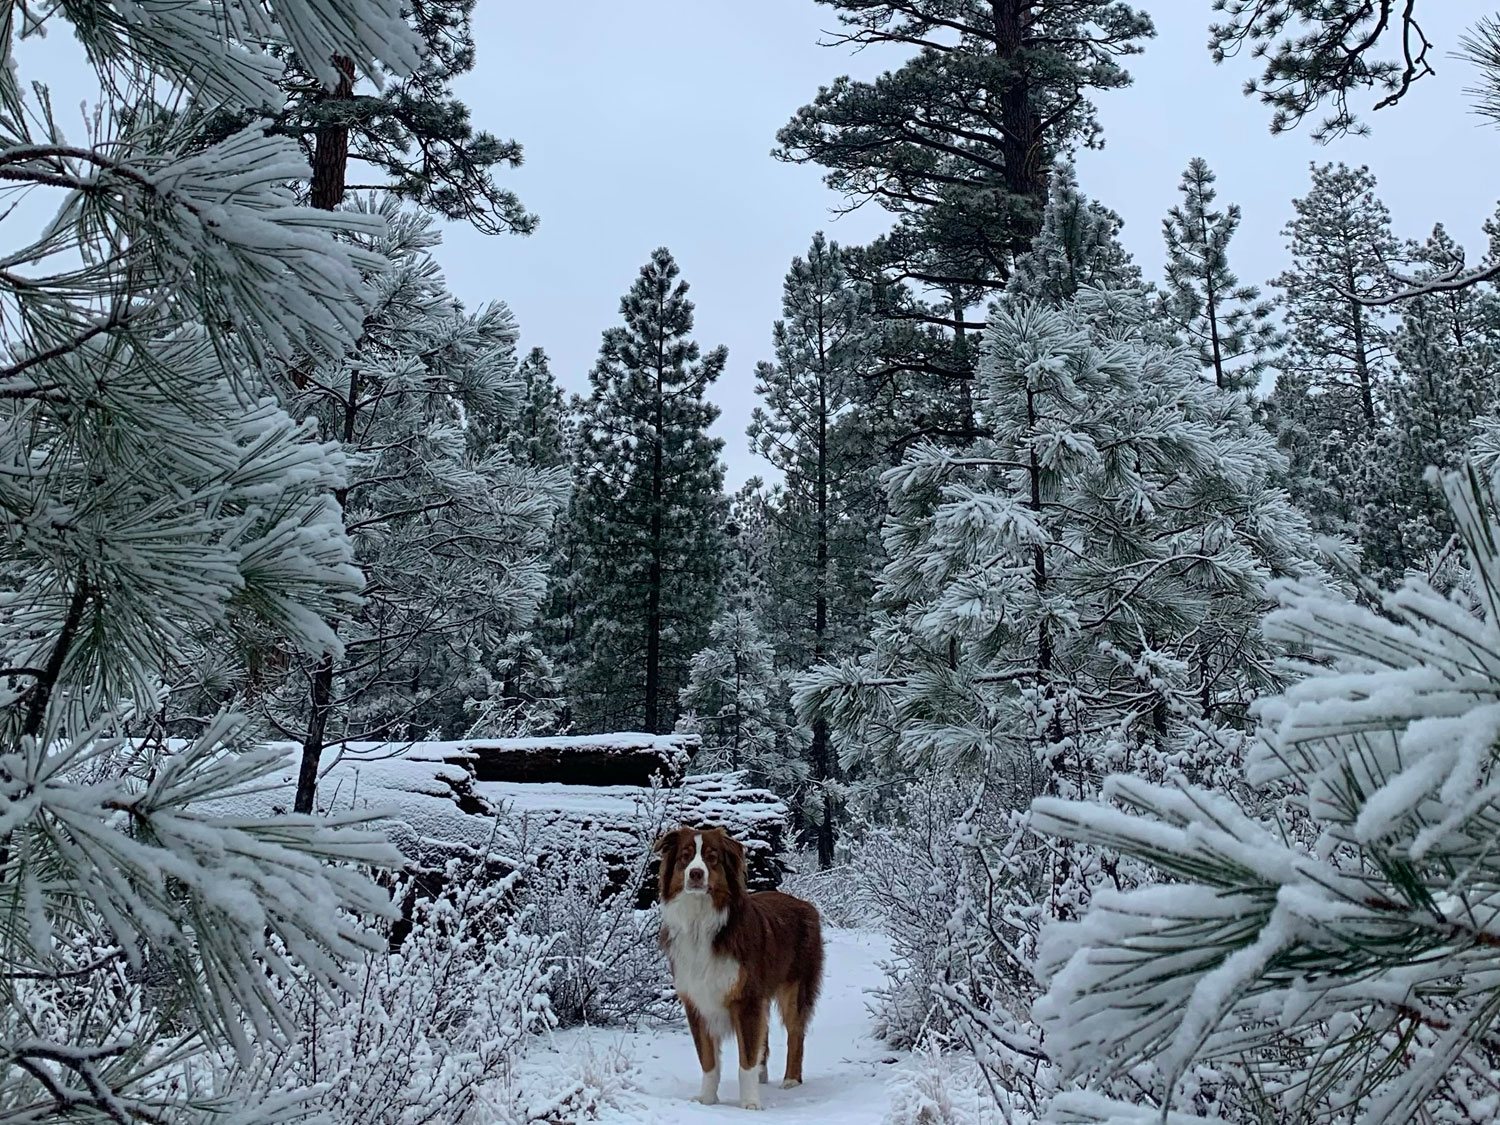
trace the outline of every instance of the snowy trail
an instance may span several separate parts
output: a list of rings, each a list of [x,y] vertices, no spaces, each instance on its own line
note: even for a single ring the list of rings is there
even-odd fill
[[[762,1093],[765,1116],[800,1125],[880,1125],[889,1105],[887,1082],[902,1056],[871,1039],[866,993],[883,979],[877,963],[891,956],[888,938],[868,931],[825,928],[826,966],[823,992],[807,1039],[803,1085],[790,1091],[779,1088],[785,1057],[785,1033],[773,1016],[770,1063],[771,1081]],[[749,1116],[739,1105],[734,1063],[729,1061],[720,1089],[721,1104],[706,1107],[690,1100],[699,1090],[700,1073],[686,1025],[636,1033],[585,1029],[556,1035],[554,1050],[565,1055],[591,1047],[594,1051],[620,1046],[634,1065],[628,1107],[605,1111],[598,1120],[604,1125],[649,1122],[671,1125],[760,1121],[763,1115]],[[733,1061],[736,1048],[732,1039],[724,1044],[725,1058]]]

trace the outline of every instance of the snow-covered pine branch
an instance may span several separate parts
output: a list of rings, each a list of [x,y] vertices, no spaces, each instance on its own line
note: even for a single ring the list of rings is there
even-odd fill
[[[208,652],[235,660],[269,634],[294,651],[338,652],[330,620],[352,602],[361,583],[333,496],[347,483],[347,459],[282,410],[264,366],[272,357],[342,355],[362,328],[371,295],[364,278],[382,267],[349,240],[380,228],[379,217],[318,213],[297,207],[291,183],[308,173],[293,145],[253,127],[218,139],[203,136],[197,116],[165,108],[187,92],[259,104],[274,94],[274,44],[409,67],[417,60],[395,4],[294,0],[273,7],[144,3],[57,9],[52,19],[74,21],[107,102],[86,145],[64,141],[42,90],[24,93],[25,43],[7,23],[0,83],[0,175],[21,201],[0,222],[17,230],[0,265],[0,513],[0,919],[0,1117],[16,1121],[289,1121],[303,1113],[305,1097],[276,1095],[259,1104],[182,1085],[195,1060],[231,1051],[241,1058],[294,1030],[279,990],[293,976],[326,993],[346,985],[349,965],[384,942],[369,924],[390,912],[389,899],[364,873],[398,858],[361,818],[241,817],[216,805],[281,771],[281,754],[258,746],[244,719],[211,707],[174,751],[151,735],[164,709],[166,676]],[[257,40],[253,50],[223,38],[237,29]],[[35,226],[36,208],[51,207],[51,221]]]
[[[1054,1055],[1072,1075],[1102,1079],[1151,1059],[1163,1076],[1152,1096],[1172,1105],[1176,1082],[1195,1060],[1235,1063],[1243,1081],[1262,1088],[1283,1120],[1333,1112],[1362,1125],[1461,1115],[1492,1098],[1496,1079],[1500,930],[1496,900],[1500,791],[1494,772],[1500,736],[1500,501],[1494,484],[1471,472],[1448,474],[1443,482],[1478,604],[1472,608],[1415,577],[1371,607],[1298,583],[1279,588],[1282,605],[1267,621],[1268,635],[1308,654],[1307,677],[1260,705],[1264,739],[1247,760],[1248,779],[1288,809],[1282,822],[1250,816],[1226,796],[1184,784],[1154,785],[1122,774],[1108,780],[1104,804],[1043,798],[1032,807],[1038,829],[1134,857],[1170,876],[1171,882],[1097,895],[1086,915],[1043,934],[1041,968],[1051,985],[1035,1009]]]

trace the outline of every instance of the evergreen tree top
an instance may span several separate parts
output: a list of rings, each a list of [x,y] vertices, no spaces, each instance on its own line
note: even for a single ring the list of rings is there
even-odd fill
[[[686,297],[690,288],[668,248],[663,247],[654,251],[649,262],[640,269],[637,279],[619,303],[626,324],[605,330],[599,360],[590,378],[598,391],[611,379],[626,375],[641,377],[649,374],[666,386],[681,384],[692,394],[699,394],[721,374],[727,361],[727,349],[722,346],[701,357],[699,345],[689,337],[694,325],[694,304]]]
[[[1123,288],[1139,283],[1140,273],[1117,236],[1124,222],[1115,212],[1085,196],[1079,189],[1074,169],[1070,163],[1060,163],[1054,168],[1040,230],[1029,251],[1018,259],[1007,291],[1012,300],[1041,300],[1058,305],[1072,298],[1082,287]]]

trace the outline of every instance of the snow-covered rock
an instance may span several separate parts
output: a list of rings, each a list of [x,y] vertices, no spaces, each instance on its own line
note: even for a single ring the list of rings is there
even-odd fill
[[[484,853],[505,869],[524,856],[566,850],[585,834],[594,836],[607,855],[636,855],[640,840],[680,823],[721,826],[745,844],[751,889],[771,889],[782,881],[788,809],[774,793],[746,786],[744,772],[682,776],[696,736],[656,736],[627,733],[578,737],[397,743],[353,742],[325,749],[321,763],[316,805],[321,813],[362,812],[380,816],[393,843],[417,866],[432,867],[456,852]],[[482,780],[503,769],[545,776],[553,765],[595,763],[611,756],[637,770],[645,758],[662,761],[655,785],[648,773],[642,784],[582,784],[551,780]],[[225,810],[263,815],[292,809],[300,747],[285,742],[287,762],[276,786],[238,796]],[[654,867],[641,891],[643,904],[654,897]],[[531,770],[520,769],[515,764],[529,755],[538,764]]]

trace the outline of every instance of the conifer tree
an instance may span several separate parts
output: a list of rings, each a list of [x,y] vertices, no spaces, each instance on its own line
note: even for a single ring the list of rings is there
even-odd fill
[[[1240,394],[1218,389],[1166,327],[1119,246],[1110,247],[1108,214],[1060,188],[1053,234],[995,309],[984,338],[977,405],[990,437],[960,452],[920,446],[883,477],[890,509],[883,536],[890,559],[879,579],[871,647],[859,657],[813,670],[796,685],[800,714],[826,713],[849,759],[885,777],[914,775],[922,787],[955,781],[965,803],[949,842],[938,825],[933,846],[957,852],[954,863],[918,854],[904,859],[935,920],[931,939],[914,947],[889,995],[918,991],[957,1035],[975,1045],[981,1066],[996,1067],[1026,1035],[1010,1021],[1034,986],[1030,968],[1045,920],[1075,916],[1101,883],[1129,882],[1135,874],[1097,846],[1055,847],[1030,835],[1021,812],[1038,793],[1093,794],[1111,768],[1158,778],[1175,771],[1221,783],[1233,766],[1244,712],[1254,695],[1279,681],[1273,654],[1257,631],[1271,578],[1309,573],[1312,547],[1307,524],[1275,486],[1276,449]],[[1111,281],[1110,260],[1126,288],[1071,287],[1077,277]]]
[[[1214,10],[1226,18],[1210,27],[1210,48],[1215,62],[1222,62],[1249,46],[1251,55],[1263,64],[1262,75],[1245,84],[1245,92],[1272,108],[1272,133],[1294,128],[1322,104],[1331,101],[1334,111],[1315,128],[1313,138],[1324,141],[1348,132],[1368,132],[1348,103],[1350,93],[1368,89],[1380,93],[1375,109],[1391,106],[1404,98],[1415,81],[1434,72],[1427,58],[1432,46],[1418,21],[1417,1],[1372,0],[1215,0]]]
[[[718,412],[703,396],[723,370],[728,353],[721,347],[703,356],[692,339],[693,307],[670,251],[657,249],[620,305],[625,324],[605,331],[598,362],[590,375],[591,392],[581,411],[573,525],[578,545],[574,663],[568,673],[574,720],[586,730],[637,729],[660,734],[673,729],[691,655],[701,649],[714,616],[721,560],[723,517],[721,442],[706,433]]]
[[[900,765],[974,763],[998,753],[1020,764],[1036,759],[1022,744],[1042,744],[1054,784],[1088,785],[1091,732],[1116,728],[1122,706],[1137,717],[1117,728],[1144,742],[1165,747],[1196,723],[1235,717],[1274,674],[1257,650],[1255,626],[1268,577],[1306,572],[1311,551],[1306,525],[1270,482],[1277,458],[1240,396],[1216,389],[1151,314],[1126,257],[1099,219],[1109,214],[1058,186],[1056,222],[992,316],[982,368],[983,413],[993,437],[961,455],[926,446],[884,475],[891,512],[883,537],[892,558],[880,578],[874,648],[863,657],[814,671],[799,689],[803,710],[824,709],[855,746]],[[1124,280],[1127,289],[1083,288],[1063,298],[1082,268],[1093,281]],[[1038,780],[1018,765],[1021,790]]]
[[[724,608],[745,608],[764,621],[772,615],[772,603],[781,599],[772,597],[772,555],[775,532],[772,496],[760,477],[751,477],[729,499],[725,533],[725,562],[721,584],[720,602]]]
[[[1495,407],[1500,366],[1496,331],[1500,301],[1476,287],[1423,294],[1402,302],[1394,346],[1396,379],[1391,396],[1391,423],[1371,449],[1363,467],[1358,532],[1366,572],[1385,585],[1394,585],[1427,554],[1443,549],[1453,532],[1441,494],[1426,480],[1430,465],[1446,472],[1457,468],[1470,447],[1478,418]],[[1464,253],[1439,223],[1425,244],[1410,246],[1409,257],[1421,266],[1412,279],[1418,283],[1464,271]]]
[[[274,728],[297,736],[304,746],[296,811],[313,811],[322,752],[334,742],[434,736],[457,737],[469,725],[464,700],[491,695],[489,684],[505,679],[506,636],[529,628],[545,588],[548,537],[567,482],[563,471],[518,464],[493,435],[516,423],[522,397],[514,353],[518,330],[509,309],[497,303],[466,313],[448,292],[431,254],[438,240],[431,217],[400,212],[394,197],[369,205],[384,221],[385,233],[364,248],[390,267],[371,278],[379,299],[365,318],[358,346],[335,362],[304,361],[296,369],[289,397],[298,413],[317,418],[324,433],[341,443],[355,467],[335,495],[367,579],[361,607],[340,622],[345,658],[326,654],[309,670],[294,662],[263,703]]]
[[[570,420],[562,390],[556,385],[545,350],[537,347],[530,350],[518,366],[518,377],[521,383],[521,399],[518,416],[504,430],[512,458],[519,463],[539,468],[555,468],[567,464]]]
[[[404,74],[389,74],[357,65],[348,54],[316,59],[289,52],[278,97],[237,109],[220,109],[207,124],[211,136],[265,121],[270,134],[294,139],[310,164],[309,203],[319,209],[334,209],[344,201],[346,191],[385,190],[408,202],[453,221],[467,222],[482,233],[531,233],[537,222],[514,193],[494,182],[494,169],[521,165],[522,146],[473,127],[468,108],[453,95],[453,83],[473,69],[476,58],[471,22],[475,0],[421,0],[406,7],[404,18],[422,48],[420,64]]]
[[[1121,88],[1131,81],[1118,60],[1140,51],[1140,41],[1155,33],[1148,17],[1117,0],[819,0],[835,10],[845,31],[831,39],[835,45],[896,46],[908,55],[906,63],[869,83],[840,76],[778,132],[777,158],[825,167],[827,183],[857,206],[871,201],[895,215],[896,227],[849,262],[849,269],[871,285],[881,337],[882,375],[898,382],[904,439],[967,441],[974,435],[968,395],[983,320],[978,311],[1005,285],[1015,257],[1028,249],[1040,225],[1052,162],[1081,145],[1096,145],[1101,134],[1090,92]]]
[[[1268,363],[1268,354],[1280,346],[1280,336],[1271,318],[1272,306],[1254,285],[1241,285],[1228,263],[1228,246],[1240,223],[1241,209],[1233,203],[1223,210],[1214,209],[1216,177],[1202,158],[1193,158],[1183,175],[1179,189],[1184,199],[1169,212],[1162,226],[1167,250],[1166,278],[1168,289],[1166,306],[1176,328],[1197,352],[1201,362],[1220,389],[1254,391]]]
[[[783,474],[784,482],[774,510],[776,533],[771,565],[777,590],[777,648],[786,666],[799,670],[851,653],[868,606],[879,506],[870,489],[861,434],[867,425],[861,405],[862,381],[872,364],[875,343],[867,286],[849,278],[842,250],[819,232],[805,258],[795,258],[783,287],[782,318],[772,327],[776,361],[759,364],[757,390],[765,404],[755,409],[748,432],[753,446]],[[800,805],[814,809],[820,864],[832,864],[837,812],[832,785],[838,773],[826,719],[814,717],[809,752],[810,782],[821,791],[806,795]]]
[[[778,778],[783,737],[777,701],[782,686],[775,670],[774,653],[752,611],[742,607],[730,607],[718,615],[709,631],[707,644],[693,656],[681,700],[684,712],[679,728],[699,733],[703,741],[699,764],[732,770],[747,770],[758,785]]]
[[[1048,195],[1037,236],[1026,253],[1017,259],[1007,290],[1011,298],[1032,300],[1057,305],[1071,299],[1083,287],[1121,288],[1139,283],[1141,274],[1117,237],[1124,222],[1115,212],[1081,193],[1072,164],[1061,161],[1053,170]]]
[[[1375,179],[1368,169],[1329,164],[1313,167],[1310,193],[1294,202],[1297,215],[1284,229],[1293,265],[1272,282],[1280,289],[1289,344],[1277,362],[1278,378],[1274,395],[1279,438],[1291,458],[1289,486],[1294,497],[1322,531],[1349,532],[1360,501],[1357,474],[1363,451],[1387,415],[1390,389],[1391,331],[1383,312],[1361,302],[1392,291],[1391,268],[1400,255],[1387,210],[1375,194]]]

